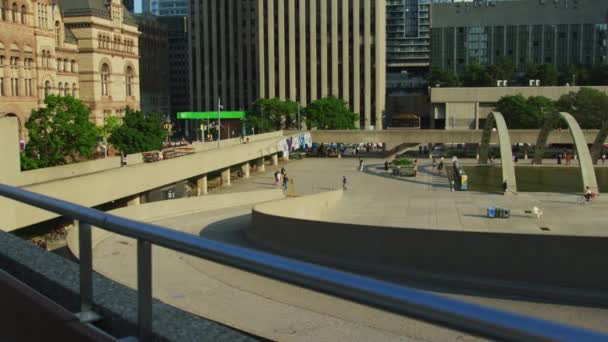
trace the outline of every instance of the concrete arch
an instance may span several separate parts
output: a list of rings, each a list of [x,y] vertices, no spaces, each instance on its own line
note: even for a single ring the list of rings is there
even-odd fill
[[[601,157],[603,149],[603,145],[608,137],[608,121],[604,121],[595,138],[592,146],[590,150],[592,161],[595,165]]]
[[[592,159],[585,137],[577,121],[571,114],[564,112],[556,112],[547,116],[539,134],[536,145],[534,157],[534,164],[541,164],[543,155],[549,134],[554,128],[556,123],[562,118],[567,124],[573,140],[577,152],[581,173],[583,188],[583,192],[588,185],[593,192],[599,193],[599,189]]]
[[[480,146],[479,161],[480,164],[487,164],[488,160],[489,145],[493,128],[496,126],[499,142],[501,156],[502,180],[507,183],[507,190],[514,192],[517,191],[516,177],[514,167],[511,142],[507,126],[503,116],[500,112],[492,112],[488,114],[483,132]]]

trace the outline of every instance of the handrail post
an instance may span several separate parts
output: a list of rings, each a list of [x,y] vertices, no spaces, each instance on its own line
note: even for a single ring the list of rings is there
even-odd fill
[[[138,307],[138,333],[140,342],[151,341],[152,339],[152,278],[151,243],[142,239],[137,239],[137,265]]]
[[[93,288],[92,251],[92,244],[91,225],[86,222],[75,220],[74,224],[77,228],[79,232],[79,263],[80,269],[79,273],[80,279],[80,300],[81,304],[80,311],[77,315],[80,321],[88,323],[98,320],[100,317],[92,311],[93,307]]]

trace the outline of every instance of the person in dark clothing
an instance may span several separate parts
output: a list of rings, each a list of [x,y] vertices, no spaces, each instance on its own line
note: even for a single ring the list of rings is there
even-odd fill
[[[389,162],[387,161],[385,161],[384,166],[385,171],[388,171],[389,169]]]

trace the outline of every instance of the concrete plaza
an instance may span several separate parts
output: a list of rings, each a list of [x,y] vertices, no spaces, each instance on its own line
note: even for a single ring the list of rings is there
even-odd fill
[[[414,179],[396,179],[380,168],[384,160],[376,159],[364,160],[364,172],[359,172],[357,159],[307,159],[282,165],[294,181],[296,194],[303,195],[341,188],[342,175],[348,178],[348,188],[341,203],[327,218],[336,221],[371,223],[397,228],[404,225],[430,229],[469,229],[479,231],[514,231],[535,234],[574,234],[606,236],[601,230],[608,222],[602,214],[607,208],[602,200],[589,205],[577,205],[575,195],[541,193],[506,196],[491,194],[451,192],[445,176],[434,173],[430,166],[422,163],[419,175]],[[154,277],[154,296],[169,304],[260,336],[275,340],[365,341],[388,340],[422,340],[427,341],[474,340],[478,338],[416,320],[405,318],[203,260],[155,247],[153,251]],[[608,309],[533,301],[503,296],[481,295],[472,291],[449,291],[439,288],[427,288],[432,291],[469,301],[607,332]],[[243,231],[250,223],[251,205],[247,205],[165,219],[153,223],[192,234],[254,248],[244,237]],[[136,252],[134,240],[113,235],[99,244],[94,251],[95,270],[130,287],[136,287],[135,256]],[[217,191],[223,193],[239,193],[245,197],[249,191],[274,188],[273,170],[269,168],[266,172],[252,175]],[[488,205],[511,207],[513,217],[508,220],[488,219],[483,216]],[[524,212],[535,205],[541,207],[546,214],[541,221]],[[407,284],[408,279],[393,279]],[[548,226],[549,231],[540,229]]]

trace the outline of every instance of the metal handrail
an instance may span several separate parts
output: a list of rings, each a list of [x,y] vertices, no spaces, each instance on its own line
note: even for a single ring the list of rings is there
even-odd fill
[[[470,333],[497,339],[517,341],[533,340],[570,341],[608,341],[608,335],[570,326],[468,303],[415,289],[329,268],[211,240],[158,226],[126,219],[72,203],[6,185],[0,183],[0,195],[24,203],[62,215],[79,221],[80,239],[81,317],[92,317],[92,276],[91,225],[122,235],[137,239],[138,305],[138,332],[140,341],[152,340],[152,296],[151,245],[156,245],[311,289],[323,292],[398,314],[416,318]]]

